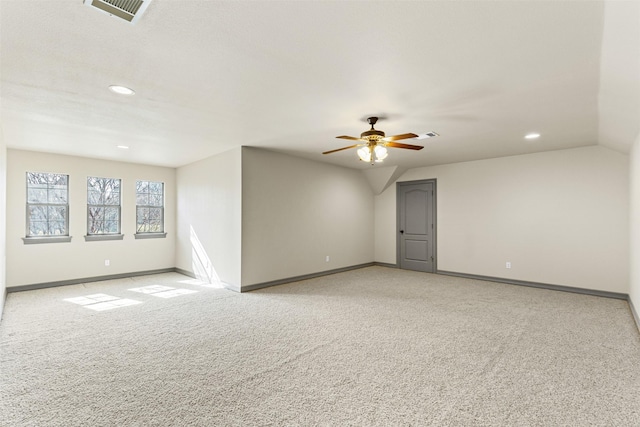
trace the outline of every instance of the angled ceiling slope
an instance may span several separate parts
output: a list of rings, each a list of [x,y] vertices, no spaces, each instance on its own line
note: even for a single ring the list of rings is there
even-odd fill
[[[629,152],[633,142],[640,133],[640,1],[631,1],[625,2],[609,1],[605,4],[600,71],[600,84],[598,104],[599,108],[599,128],[598,143],[604,146],[625,153]]]
[[[624,138],[606,130],[619,128],[617,118],[637,105],[627,90],[638,78],[628,67],[629,61],[610,66],[605,60],[621,36],[625,41],[624,54],[634,55],[640,42],[634,39],[638,2],[442,1],[414,2],[306,1],[257,2],[199,1],[142,1],[131,22],[144,13],[135,25],[83,5],[83,1],[0,1],[0,111],[6,145],[11,148],[177,167],[241,146],[252,146],[355,169],[373,168],[350,150],[325,156],[320,153],[341,147],[335,136],[362,132],[368,116],[387,117],[379,125],[387,134],[437,132],[440,137],[414,142],[426,147],[421,151],[395,150],[378,166],[408,168],[594,145],[610,139]],[[110,84],[134,88],[135,96],[123,97],[107,91]],[[135,0],[86,0],[107,7]],[[602,39],[611,26],[622,32],[610,41]],[[535,141],[523,140],[529,131],[543,134]],[[608,13],[612,3],[621,13]],[[613,82],[609,91],[602,81]],[[367,25],[384,19],[384,25]]]

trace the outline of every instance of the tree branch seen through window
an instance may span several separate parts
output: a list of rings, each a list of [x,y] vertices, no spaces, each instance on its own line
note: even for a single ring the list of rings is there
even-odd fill
[[[136,181],[136,233],[140,234],[145,233],[164,233],[164,183],[160,182],[146,181]]]
[[[120,234],[121,230],[121,180],[112,178],[87,177],[87,235]]]
[[[27,224],[26,237],[68,236],[68,207],[68,175],[49,173],[27,172],[26,176],[27,186]]]

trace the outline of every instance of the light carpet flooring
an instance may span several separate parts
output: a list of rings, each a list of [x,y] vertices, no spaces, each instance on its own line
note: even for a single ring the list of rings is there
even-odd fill
[[[174,273],[139,277],[9,294],[0,328],[0,426],[382,426],[640,426],[640,337],[625,301],[378,267],[370,267],[242,294],[198,285],[193,279]]]

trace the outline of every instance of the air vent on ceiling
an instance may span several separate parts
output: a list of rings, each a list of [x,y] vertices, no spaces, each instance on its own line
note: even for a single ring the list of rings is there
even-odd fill
[[[423,139],[435,137],[440,135],[439,134],[435,132],[426,132],[428,133],[421,134],[420,133],[416,139]]]
[[[136,23],[147,8],[151,0],[84,0],[85,5],[96,8],[112,16],[120,18],[132,23]]]

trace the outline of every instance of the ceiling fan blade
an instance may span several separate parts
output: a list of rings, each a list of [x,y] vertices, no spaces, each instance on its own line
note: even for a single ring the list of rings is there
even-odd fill
[[[383,138],[384,141],[394,141],[398,140],[409,139],[418,137],[419,136],[413,133],[406,133],[404,134],[396,135]]]
[[[351,140],[363,141],[362,140],[361,138],[360,138],[349,136],[344,135],[342,136],[337,136],[336,138]]]
[[[344,150],[354,148],[359,146],[361,144],[357,144],[345,147],[344,147],[337,149],[324,152],[321,154],[328,154]]]
[[[399,143],[392,142],[388,142],[384,144],[384,145],[388,147],[397,148],[409,149],[416,150],[420,150],[424,148],[423,146]]]

